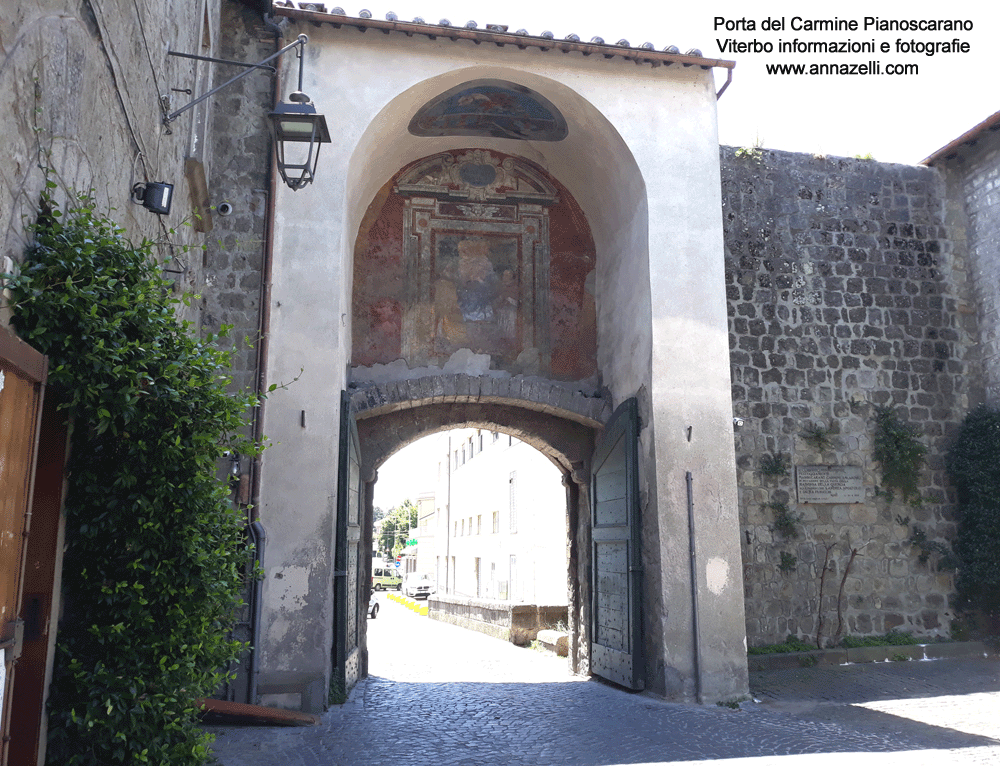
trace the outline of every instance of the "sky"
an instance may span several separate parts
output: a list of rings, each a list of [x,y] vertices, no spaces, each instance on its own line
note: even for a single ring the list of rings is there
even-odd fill
[[[672,44],[684,51],[698,47],[705,57],[736,60],[732,83],[719,101],[720,142],[732,146],[750,146],[838,156],[871,156],[880,161],[916,164],[1000,109],[1000,87],[990,45],[1000,31],[1000,4],[993,0],[957,0],[953,2],[850,0],[819,4],[786,0],[659,3],[544,0],[505,0],[504,4],[479,0],[379,0],[379,4],[341,5],[350,16],[367,7],[378,20],[391,10],[403,21],[419,16],[434,24],[445,17],[458,27],[473,19],[482,28],[489,24],[507,24],[511,32],[522,27],[535,36],[548,29],[559,39],[575,32],[585,42],[598,35],[611,43],[625,37],[634,47],[651,41],[658,51]],[[890,65],[917,65],[918,73],[899,75],[768,75],[767,64],[845,63],[862,65],[876,60],[883,71]],[[865,16],[888,20],[927,21],[943,17],[971,22],[972,31],[949,32],[864,30]],[[840,54],[778,53],[778,40],[809,42],[875,42],[876,53]],[[969,52],[897,53],[896,41],[925,43],[957,40],[969,46]],[[858,22],[858,31],[797,31],[790,29],[794,16],[810,21]],[[774,46],[772,53],[723,53],[719,47],[728,39]],[[764,19],[783,19],[784,31],[764,31]],[[725,70],[715,69],[717,89],[725,82]],[[716,24],[717,17],[729,22],[730,31]],[[890,46],[888,54],[881,51],[882,42]],[[330,7],[344,0],[327,0]]]
[[[720,143],[835,156],[870,156],[882,162],[917,163],[1000,110],[1000,79],[993,61],[991,43],[1000,33],[1000,3],[993,0],[951,2],[850,0],[822,4],[774,0],[767,2],[716,0],[712,2],[659,3],[540,0],[506,0],[503,4],[478,0],[379,0],[380,4],[342,5],[350,16],[367,7],[378,20],[392,10],[403,21],[419,16],[434,24],[445,17],[458,27],[473,19],[482,29],[487,24],[507,24],[511,32],[522,27],[535,36],[548,29],[559,39],[575,32],[585,42],[598,35],[612,44],[625,37],[634,47],[651,41],[658,50],[674,44],[683,52],[697,47],[705,57],[736,60],[732,83],[718,102]],[[432,487],[438,458],[419,442],[394,455],[380,470],[374,503],[387,509]],[[767,73],[768,64],[865,64],[875,60],[883,71],[891,65],[917,65],[917,73],[898,75],[784,75]],[[954,19],[971,22],[972,29],[955,32],[864,30],[865,16],[884,21]],[[842,54],[778,53],[779,40],[808,42],[874,42],[877,53]],[[922,53],[905,50],[912,40],[921,45],[956,41],[969,51]],[[727,40],[773,47],[773,52],[731,53],[720,48]],[[804,21],[840,23],[840,30],[791,29]],[[783,20],[784,30],[764,30],[764,20]],[[717,90],[725,82],[725,70],[715,69]],[[856,21],[857,32],[843,28]]]
[[[435,447],[438,436],[432,435],[406,446],[388,459],[378,471],[378,478],[374,490],[374,505],[387,511],[401,504],[406,498],[416,502],[418,495],[425,491],[434,491],[436,484],[437,466],[440,455]]]

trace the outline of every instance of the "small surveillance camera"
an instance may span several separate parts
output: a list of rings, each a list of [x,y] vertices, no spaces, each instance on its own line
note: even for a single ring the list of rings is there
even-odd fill
[[[744,424],[744,419],[739,417],[734,417],[733,419],[733,423],[734,427],[738,428],[743,426]]]
[[[227,202],[223,202],[218,205],[217,210],[220,216],[226,216],[230,215],[233,211],[233,207],[231,203]]]

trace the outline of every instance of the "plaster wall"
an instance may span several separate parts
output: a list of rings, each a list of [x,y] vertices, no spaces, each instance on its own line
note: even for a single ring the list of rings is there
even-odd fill
[[[721,250],[714,87],[710,73],[695,67],[637,67],[634,63],[449,41],[291,23],[285,37],[309,33],[304,87],[322,111],[338,114],[332,146],[323,148],[316,184],[298,193],[281,188],[277,200],[271,333],[274,340],[267,374],[269,381],[287,380],[303,371],[297,383],[266,411],[266,431],[281,445],[264,460],[265,511],[281,511],[286,522],[269,541],[271,562],[304,560],[303,541],[327,535],[327,525],[318,521],[331,508],[336,492],[337,393],[349,382],[353,241],[376,191],[405,164],[438,151],[475,146],[524,157],[545,169],[573,194],[590,223],[597,252],[598,367],[613,403],[638,393],[644,399],[642,441],[643,510],[647,563],[645,613],[651,658],[649,688],[679,697],[692,694],[691,586],[682,566],[662,565],[687,545],[684,467],[704,469],[705,479],[695,483],[695,504],[705,515],[701,534],[715,539],[701,552],[707,568],[698,577],[713,611],[723,615],[711,625],[713,649],[704,655],[702,692],[716,698],[745,690],[745,669],[741,671],[742,614],[739,583],[730,575],[740,564],[732,534],[714,534],[735,510],[724,309],[720,311]],[[417,138],[406,131],[409,119],[420,106],[450,87],[484,77],[525,84],[557,106],[571,127],[568,139],[550,144],[490,138]],[[319,668],[325,661],[322,644],[284,645],[288,625],[296,621],[322,622],[328,582],[318,562],[316,582],[280,603],[265,595],[265,612],[286,615],[267,630],[266,651],[281,649],[281,668]],[[685,426],[694,425],[699,440],[687,442]]]
[[[649,465],[656,465],[646,490],[659,513],[660,587],[663,610],[659,627],[666,648],[662,669],[656,668],[667,695],[713,700],[740,696],[746,689],[745,634],[739,622],[743,613],[738,530],[738,502],[733,451],[733,428],[724,289],[725,267],[718,165],[708,158],[713,146],[718,146],[716,115],[712,109],[689,110],[689,119],[678,124],[661,124],[655,119],[642,138],[649,153],[654,153],[658,137],[669,132],[670,140],[687,149],[681,183],[650,197],[649,281],[651,286],[652,332],[650,393],[652,434],[645,434],[641,444],[650,452]],[[693,630],[699,649],[697,658],[684,647]],[[669,176],[675,167],[658,167],[658,177]],[[693,537],[695,566],[692,572],[690,551]]]

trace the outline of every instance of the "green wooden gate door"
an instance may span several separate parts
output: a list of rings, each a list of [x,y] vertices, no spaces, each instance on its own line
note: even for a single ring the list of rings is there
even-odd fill
[[[361,671],[360,633],[364,617],[362,591],[365,584],[360,574],[365,564],[362,544],[361,525],[364,487],[360,470],[360,446],[355,416],[351,409],[349,395],[342,391],[341,424],[339,456],[338,489],[334,574],[334,643],[332,655],[334,677],[345,693],[357,682]]]
[[[644,661],[641,625],[641,586],[642,572],[639,528],[637,448],[638,428],[637,401],[632,397],[617,408],[600,438],[592,460],[591,498],[592,554],[592,589],[591,672],[632,690],[644,689]]]

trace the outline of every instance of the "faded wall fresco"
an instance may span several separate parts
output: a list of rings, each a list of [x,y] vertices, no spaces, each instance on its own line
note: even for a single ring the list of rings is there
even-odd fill
[[[490,369],[568,381],[588,379],[596,374],[596,317],[593,292],[595,248],[584,214],[566,190],[537,167],[522,159],[484,150],[459,150],[428,157],[406,168],[382,188],[365,215],[355,248],[353,316],[353,366],[364,367],[404,359],[410,368],[443,366],[459,349],[490,356]]]

